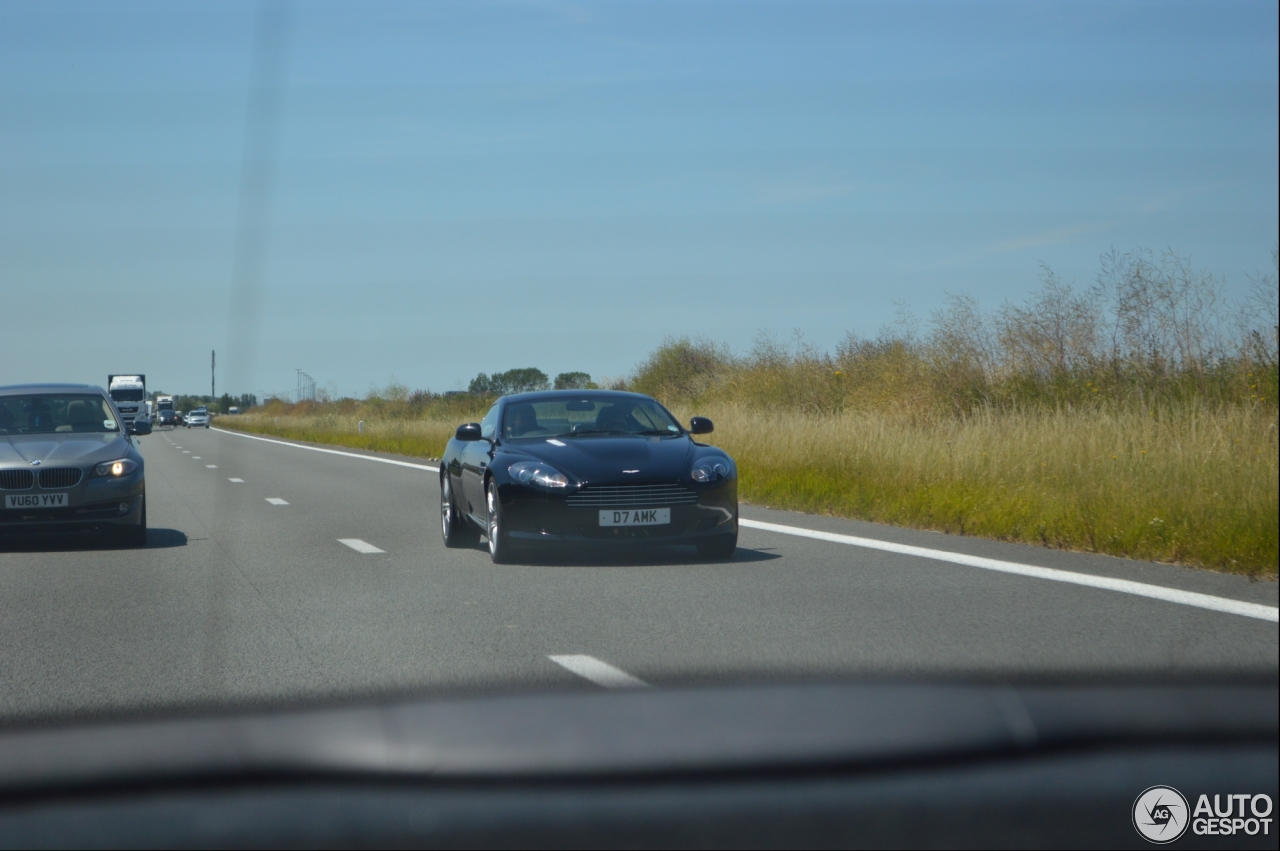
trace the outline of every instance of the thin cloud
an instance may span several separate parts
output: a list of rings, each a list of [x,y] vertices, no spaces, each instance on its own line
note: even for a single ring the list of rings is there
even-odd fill
[[[1114,223],[1107,222],[1083,224],[1053,229],[1029,236],[995,243],[977,256],[982,257],[1011,252],[1028,248],[1067,243],[1073,241],[1078,237],[1098,232],[1109,227]]]
[[[1106,221],[1094,223],[1085,223],[1051,229],[1019,238],[997,241],[981,249],[943,259],[934,264],[901,264],[897,267],[902,271],[922,272],[965,265],[990,257],[1031,248],[1069,243],[1081,237],[1102,231],[1113,226],[1114,222]]]
[[[802,181],[787,181],[760,186],[759,199],[762,203],[774,204],[779,203],[800,203],[818,201],[850,196],[858,189],[857,184]]]

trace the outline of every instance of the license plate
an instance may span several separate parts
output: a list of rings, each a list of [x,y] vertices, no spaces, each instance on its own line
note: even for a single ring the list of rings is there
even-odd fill
[[[600,527],[665,525],[670,523],[670,508],[648,509],[604,510],[599,511],[599,523]]]
[[[68,503],[68,493],[42,493],[38,494],[5,494],[5,508],[12,509],[21,509],[67,507]]]

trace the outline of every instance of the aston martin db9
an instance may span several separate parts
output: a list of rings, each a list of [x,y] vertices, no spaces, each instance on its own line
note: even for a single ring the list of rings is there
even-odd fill
[[[738,529],[737,472],[733,459],[720,449],[696,442],[693,436],[713,431],[711,420],[694,416],[687,431],[662,405],[645,395],[612,391],[548,391],[502,396],[480,422],[461,425],[447,445],[440,468],[440,518],[446,547],[474,546],[483,534],[495,563],[513,559],[513,550],[547,544],[576,545],[602,544],[633,548],[649,544],[693,544],[704,557],[725,558],[735,552]]]
[[[121,542],[135,546],[145,545],[147,532],[143,457],[111,400],[101,388],[88,385],[52,384],[0,386],[0,532],[54,533],[69,530],[101,530],[117,536]],[[150,422],[142,421],[133,426],[138,434],[150,433]]]

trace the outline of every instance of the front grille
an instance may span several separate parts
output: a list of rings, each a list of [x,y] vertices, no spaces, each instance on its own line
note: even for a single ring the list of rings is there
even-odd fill
[[[31,488],[34,482],[34,476],[32,471],[28,470],[11,470],[0,470],[0,489],[7,490],[25,490]]]
[[[78,484],[83,474],[79,468],[51,468],[42,470],[39,475],[41,487],[46,489],[71,487]]]
[[[573,508],[598,508],[640,506],[646,507],[691,504],[696,504],[698,498],[695,492],[679,484],[659,484],[590,485],[566,498],[566,504]]]

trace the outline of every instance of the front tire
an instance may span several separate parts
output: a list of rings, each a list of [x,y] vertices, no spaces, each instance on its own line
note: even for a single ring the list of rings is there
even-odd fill
[[[450,478],[446,474],[441,480],[440,509],[443,540],[446,548],[458,548],[473,547],[478,543],[479,533],[459,512],[454,502]]]
[[[700,556],[710,559],[721,560],[731,558],[736,550],[738,534],[736,530],[735,532],[715,536],[696,542],[696,547]]]
[[[119,541],[124,547],[141,548],[146,546],[147,538],[147,519],[145,497],[143,495],[142,500],[140,521],[136,526],[130,527],[119,533]]]
[[[491,479],[486,488],[486,501],[488,518],[487,529],[488,547],[492,562],[496,564],[502,564],[509,563],[512,558],[512,549],[505,531],[497,485]]]

